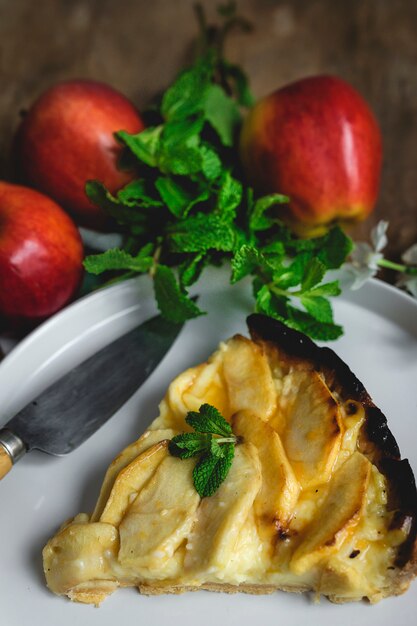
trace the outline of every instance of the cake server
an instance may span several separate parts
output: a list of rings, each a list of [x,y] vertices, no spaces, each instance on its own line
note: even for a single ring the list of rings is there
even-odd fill
[[[149,320],[127,333],[82,362],[50,386],[13,417],[0,431],[0,479],[6,475],[12,467],[25,453],[35,449],[54,455],[65,455],[79,446],[110,418],[133,394],[148,377],[163,358],[177,338],[182,325],[168,322],[159,315]]]

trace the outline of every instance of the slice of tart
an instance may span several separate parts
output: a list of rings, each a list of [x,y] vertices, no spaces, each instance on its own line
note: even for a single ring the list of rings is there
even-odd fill
[[[135,586],[144,594],[178,593],[202,589],[230,592],[270,593],[276,590],[313,591],[337,603],[367,598],[372,602],[405,592],[417,571],[417,495],[413,474],[407,460],[401,460],[398,447],[384,417],[350,369],[329,348],[320,348],[303,335],[265,316],[253,315],[248,318],[251,339],[238,335],[221,344],[207,362],[185,371],[172,382],[160,406],[160,414],[138,440],[126,448],[109,466],[93,514],[80,514],[65,524],[44,548],[43,557],[48,588],[75,601],[98,604],[120,586]],[[194,458],[182,459],[170,455],[169,442],[175,435],[191,430],[185,419],[189,411],[197,411],[204,403],[216,407],[231,425],[238,442],[228,475],[213,495],[201,498],[193,483]]]

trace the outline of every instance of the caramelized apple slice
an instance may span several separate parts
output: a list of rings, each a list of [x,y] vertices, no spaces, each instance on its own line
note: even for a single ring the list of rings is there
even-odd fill
[[[316,513],[314,521],[305,530],[305,539],[298,547],[291,560],[291,569],[296,573],[300,574],[310,569],[320,560],[336,552],[348,535],[349,531],[356,526],[360,518],[364,506],[371,468],[371,463],[360,452],[355,452],[335,473],[330,483],[328,493],[321,507]]]
[[[181,460],[168,455],[159,466],[153,476],[137,497],[128,510],[119,527],[120,537],[120,543],[119,562],[124,566],[133,567],[137,570],[144,568],[155,569],[161,568],[173,555],[175,551],[190,531],[200,499],[193,484],[192,471],[195,465],[195,459]]]
[[[279,528],[285,528],[290,519],[299,495],[300,487],[286,456],[280,437],[269,424],[265,422],[256,415],[248,411],[241,411],[233,417],[233,429],[236,434],[242,436],[246,442],[250,442],[257,448],[262,470],[262,486],[255,499],[254,508],[259,532],[261,537],[266,539],[274,535]]]
[[[178,431],[188,430],[184,420],[188,411],[197,411],[203,403],[213,404],[227,418],[230,414],[227,392],[222,376],[223,351],[219,348],[207,362],[187,370],[178,376],[171,384],[165,397],[160,405],[160,415],[153,423],[154,428],[172,427]]]
[[[229,396],[230,410],[232,414],[245,409],[251,410],[263,420],[269,420],[276,407],[276,395],[274,383],[268,361],[261,347],[241,336],[237,335],[228,342],[224,355],[224,366],[223,370]]]
[[[240,532],[247,518],[262,482],[261,471],[261,466],[255,446],[249,442],[236,446],[234,459],[227,478],[213,496],[203,499],[197,513],[197,518],[186,547],[185,570],[189,576],[204,576],[207,571],[216,572],[220,577],[224,574],[229,562],[233,559],[234,551],[238,543]]]
[[[328,481],[340,448],[342,437],[342,423],[339,406],[321,377],[315,371],[294,371],[289,376],[279,400],[280,406],[281,424],[274,423],[280,433],[288,458],[303,489]]]
[[[125,448],[112,462],[107,470],[94,511],[90,519],[91,522],[99,521],[101,515],[109,498],[114,483],[119,473],[137,457],[143,452],[152,446],[156,443],[165,439],[171,439],[176,433],[170,429],[162,429],[158,430],[148,430],[137,440]]]
[[[168,440],[164,440],[158,442],[143,452],[121,471],[115,480],[106,504],[99,521],[111,524],[117,527],[120,523],[125,513],[132,502],[157,469],[160,464],[167,455],[168,445]]]
[[[116,559],[119,546],[117,530],[111,524],[97,523],[71,523],[62,530],[48,542],[43,551],[44,569],[48,587],[57,594],[65,594],[76,585],[87,585],[90,595],[95,587],[98,580],[109,581],[115,581],[112,569],[112,561]],[[96,603],[101,602],[105,596],[92,600]],[[110,592],[107,589],[106,595]]]

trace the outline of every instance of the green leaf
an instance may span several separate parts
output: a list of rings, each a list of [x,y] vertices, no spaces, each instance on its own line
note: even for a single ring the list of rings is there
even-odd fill
[[[209,250],[230,251],[233,249],[235,239],[233,227],[229,224],[224,222],[217,214],[209,214],[197,213],[197,214],[173,225],[170,229],[168,237],[170,249],[174,252],[201,253]]]
[[[214,494],[225,479],[231,467],[234,456],[234,446],[231,442],[221,446],[222,455],[220,456],[213,454],[204,455],[194,468],[193,475],[194,485],[201,498],[208,497]]]
[[[140,206],[145,208],[154,207],[160,207],[164,204],[159,200],[148,195],[145,188],[145,181],[142,179],[138,179],[133,181],[117,192],[117,199],[124,205],[135,207],[136,206]]]
[[[107,212],[111,214],[117,209],[120,203],[106,188],[101,182],[94,180],[88,180],[85,186],[85,190],[86,194],[91,201],[96,205],[103,209]]]
[[[135,257],[123,250],[115,248],[106,251],[100,254],[87,256],[84,261],[84,267],[89,273],[97,275],[110,270],[131,270],[135,272],[146,272],[153,264],[153,258],[149,256],[140,253]]]
[[[285,247],[282,241],[277,240],[273,241],[262,247],[262,253],[265,255],[271,255],[282,258],[285,256]]]
[[[202,159],[200,151],[198,148],[190,146],[184,143],[169,147],[166,147],[159,157],[159,167],[162,172],[167,173],[171,173],[176,175],[187,176],[201,171],[202,165]]]
[[[121,224],[128,225],[132,234],[142,235],[145,232],[149,238],[150,223],[152,216],[147,209],[151,209],[154,214],[155,205],[159,202],[152,199],[152,204],[143,200],[143,205],[139,205],[139,201],[125,203],[116,198],[105,188],[103,184],[96,181],[87,181],[86,186],[86,191],[87,195],[92,202],[101,208],[118,222]]]
[[[185,189],[171,178],[167,177],[160,177],[156,180],[155,185],[162,199],[172,214],[177,217],[183,217],[185,212],[191,201],[191,196]]]
[[[181,286],[186,288],[195,283],[198,279],[201,273],[204,268],[209,262],[209,257],[204,253],[200,253],[193,256],[179,265],[179,277]]]
[[[289,265],[282,264],[278,266],[274,265],[274,271],[273,278],[277,285],[282,289],[287,289],[291,287],[294,287],[300,284],[305,274],[307,267],[311,260],[311,253],[306,252],[297,255]]]
[[[254,280],[254,287],[256,302],[256,311],[262,313],[286,323],[288,316],[288,307],[289,299],[284,296],[278,296],[272,293],[267,285],[259,286]]]
[[[314,339],[324,341],[335,340],[343,334],[343,329],[338,325],[331,323],[318,322],[313,316],[294,307],[288,305],[288,313],[289,317],[286,321],[287,325],[300,331]]]
[[[265,215],[265,212],[274,205],[288,203],[290,199],[286,196],[281,194],[271,194],[260,198],[254,203],[253,208],[249,217],[249,226],[252,231],[261,231],[269,229],[273,225],[276,220]]]
[[[135,135],[132,135],[124,131],[120,131],[115,135],[122,143],[128,147],[131,151],[139,160],[152,167],[156,167],[158,162],[157,156],[159,151],[163,126],[160,126],[148,128]]]
[[[192,411],[188,413],[185,419],[186,423],[194,428],[194,430],[200,433],[210,433],[218,435],[222,437],[228,437],[232,435],[232,429],[230,425],[216,408],[211,405],[206,403],[206,404],[201,405],[199,411],[197,412]]]
[[[318,259],[325,265],[327,269],[336,269],[340,267],[352,250],[353,246],[353,242],[344,232],[339,226],[335,226],[325,235],[321,237],[310,239],[293,239],[288,242],[288,247],[296,253],[305,252],[316,253]]]
[[[216,438],[212,438],[210,444],[210,454],[217,457],[221,457],[223,456],[223,452],[222,448],[224,444],[220,445],[217,439]]]
[[[198,145],[200,140],[199,136],[203,128],[205,121],[203,115],[199,114],[193,118],[190,118],[175,120],[165,123],[162,136],[162,142],[163,148],[175,148],[176,145],[183,144],[193,146]]]
[[[304,274],[302,278],[301,287],[301,291],[306,291],[310,290],[321,282],[326,272],[326,268],[324,264],[319,260],[317,258],[313,257],[306,266]]]
[[[204,112],[207,120],[217,133],[223,145],[230,147],[233,145],[235,130],[241,119],[239,111],[235,103],[218,84],[211,84],[207,89],[204,100]]]
[[[173,437],[170,441],[168,447],[171,455],[184,459],[192,457],[203,452],[210,452],[212,449],[212,435],[195,432],[193,433],[184,433]]]
[[[196,205],[207,200],[209,196],[209,191],[206,189],[200,192],[197,191],[193,194],[185,190],[183,186],[169,177],[159,177],[156,182],[155,185],[161,197],[170,211],[175,217],[180,218],[186,217],[192,208]]]
[[[216,180],[221,175],[222,171],[222,163],[216,151],[207,145],[204,144],[200,146],[201,168],[202,172],[207,180],[212,181]]]
[[[254,289],[255,293],[256,303],[256,312],[263,313],[271,316],[271,301],[272,295],[268,286],[264,284],[260,287]]]
[[[154,277],[154,290],[159,309],[165,318],[175,323],[180,323],[184,321],[204,314],[190,297],[180,289],[172,269],[167,266],[159,264],[156,269]]]
[[[330,303],[327,299],[322,296],[314,296],[301,295],[300,298],[301,303],[309,314],[313,316],[317,320],[320,322],[329,323],[333,323],[333,317],[332,308]]]
[[[353,242],[343,231],[338,225],[330,230],[321,243],[318,253],[318,259],[324,264],[327,269],[337,269],[343,264],[353,248]]]
[[[231,278],[232,285],[247,276],[251,274],[258,268],[263,268],[268,263],[258,248],[247,245],[242,245],[236,252],[232,259],[231,264],[232,271]]]
[[[175,456],[182,458],[188,458],[199,454],[203,454],[193,471],[194,486],[201,497],[211,496],[225,479],[231,466],[234,455],[234,447],[236,439],[229,424],[215,407],[206,403],[200,406],[199,412],[189,411],[185,419],[186,423],[192,427],[195,432],[175,436],[169,443],[169,452]]]
[[[228,170],[225,174],[219,193],[217,207],[220,214],[226,219],[234,219],[236,213],[236,209],[240,204],[242,200],[242,184],[231,175]]]
[[[211,56],[206,56],[197,60],[193,67],[182,72],[170,88],[165,93],[162,100],[161,108],[161,112],[166,120],[179,119],[183,119],[196,113],[203,110],[206,91],[210,84],[211,78],[213,71],[213,62]]]
[[[341,294],[341,289],[338,281],[331,281],[333,282],[324,283],[315,287],[310,290],[305,292],[305,296],[312,295],[329,297],[333,296],[337,296]]]

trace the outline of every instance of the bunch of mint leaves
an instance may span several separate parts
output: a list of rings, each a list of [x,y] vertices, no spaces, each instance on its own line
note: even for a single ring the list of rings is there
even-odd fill
[[[202,404],[198,412],[189,411],[185,419],[186,423],[193,428],[194,432],[184,433],[173,437],[169,443],[169,451],[171,455],[184,459],[196,456],[201,456],[193,471],[193,479],[194,485],[201,498],[213,495],[227,476],[233,461],[235,448],[237,441],[230,425],[216,408],[209,404]]]
[[[252,104],[253,100],[245,74],[240,68],[224,59],[221,46],[206,40],[205,47],[192,66],[182,72],[163,95],[152,115],[154,122],[137,135],[120,131],[115,135],[125,148],[125,161],[136,167],[138,177],[113,195],[98,181],[88,181],[86,188],[88,197],[112,216],[125,236],[123,247],[85,258],[85,269],[94,274],[116,272],[117,281],[147,272],[152,279],[158,307],[165,318],[174,322],[181,322],[204,313],[190,297],[189,289],[200,277],[206,267],[229,262],[231,269],[230,283],[236,283],[248,276],[252,277],[255,311],[269,315],[317,340],[334,340],[344,332],[335,322],[329,298],[340,294],[338,281],[325,282],[326,271],[340,267],[352,249],[352,242],[338,226],[334,227],[321,237],[305,240],[296,238],[279,218],[279,206],[290,201],[285,195],[275,194],[258,197],[246,183],[238,160],[238,140],[243,110]],[[235,18],[233,8],[226,6],[222,11],[225,21],[222,32],[229,29]]]

